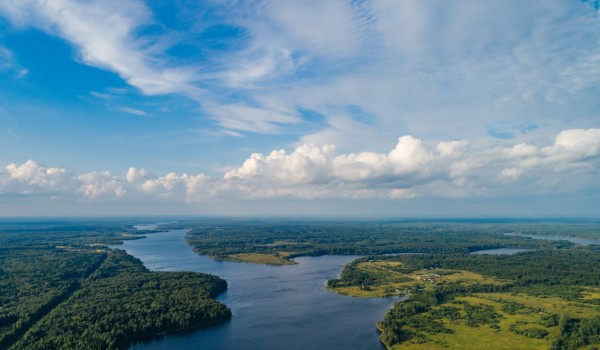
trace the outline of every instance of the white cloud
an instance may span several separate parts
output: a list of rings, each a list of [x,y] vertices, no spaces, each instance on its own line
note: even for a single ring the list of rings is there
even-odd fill
[[[346,196],[353,191],[370,190],[372,196],[381,196],[384,192],[391,198],[412,198],[416,196],[437,197],[449,193],[458,193],[462,196],[476,196],[489,194],[501,187],[503,192],[496,193],[505,196],[512,190],[504,180],[514,181],[527,177],[520,185],[537,188],[537,192],[554,191],[566,182],[571,182],[571,187],[583,188],[590,185],[587,179],[575,179],[573,170],[585,169],[598,175],[598,159],[600,155],[600,129],[573,129],[560,132],[552,145],[541,148],[526,144],[518,144],[509,148],[497,147],[470,151],[466,149],[468,144],[467,140],[439,142],[436,146],[437,154],[426,147],[422,141],[411,136],[400,137],[395,148],[387,154],[368,152],[344,154],[336,154],[334,146],[302,145],[289,154],[282,150],[265,155],[256,152],[239,168],[226,173],[224,179],[238,181],[239,188],[249,192],[253,196],[279,196],[284,188],[287,195],[302,197],[309,193],[310,197]],[[513,195],[519,194],[520,188],[512,187]]]
[[[590,129],[586,130],[580,129],[573,129],[569,130],[564,130],[557,136],[553,145],[542,149],[542,151],[550,159],[557,162],[586,160],[586,158],[597,157],[600,152],[600,129]]]
[[[32,160],[29,160],[20,165],[13,163],[6,165],[4,174],[0,173],[0,193],[39,194],[51,194],[57,192],[61,192],[72,188],[70,181],[71,174],[67,170],[62,168],[48,167],[39,164]]]
[[[81,61],[86,64],[116,72],[131,85],[150,95],[180,92],[194,89],[190,83],[194,72],[188,68],[174,68],[162,66],[157,59],[162,55],[160,48],[153,42],[156,38],[144,38],[138,36],[137,31],[153,22],[152,15],[149,10],[142,2],[137,0],[122,2],[57,0],[53,1],[33,0],[8,0],[0,3],[0,12],[11,19],[16,24],[22,26],[32,26],[63,38],[75,46]]]
[[[8,49],[0,44],[0,73],[7,72],[11,72],[18,78],[22,78],[26,77],[29,72],[28,70],[22,67],[17,63],[13,53]]]
[[[469,142],[465,140],[461,140],[459,141],[440,142],[436,147],[437,152],[442,156],[451,157],[457,157],[463,155],[466,151],[467,146],[468,148]]]
[[[292,114],[288,114],[288,111],[268,108],[261,108],[238,105],[214,105],[206,107],[210,116],[226,129],[232,129],[236,130],[257,132],[264,133],[276,133],[280,131],[283,124],[295,124],[300,122],[300,118]]]
[[[260,84],[245,86],[240,95],[254,102],[268,96],[284,101],[289,106],[311,110],[326,116],[327,126],[302,137],[301,143],[334,144],[340,149],[355,150],[370,142],[380,149],[382,139],[389,143],[391,134],[420,134],[439,139],[468,138],[473,144],[478,142],[486,125],[505,123],[510,127],[527,122],[544,125],[552,133],[564,128],[565,120],[575,118],[570,125],[594,126],[593,106],[589,105],[596,94],[595,87],[600,81],[597,62],[600,58],[600,21],[591,6],[575,1],[562,1],[525,3],[518,1],[490,1],[475,5],[470,1],[439,2],[434,5],[420,1],[374,1],[360,2],[327,1],[258,2],[257,9],[235,23],[249,30],[252,61],[266,64],[250,65],[248,72],[260,72]],[[373,117],[373,121],[358,128],[340,127],[343,118],[360,125],[360,120],[339,117],[339,109],[349,105],[358,106]],[[273,68],[283,59],[272,58],[278,50],[286,51],[293,60],[304,60],[291,71]],[[226,77],[239,71],[234,63],[232,70],[224,73]],[[322,16],[330,20],[314,20]]]
[[[107,171],[101,172],[93,172],[80,175],[76,178],[79,180],[80,184],[78,192],[82,194],[85,198],[93,200],[104,199],[110,199],[122,197],[126,194],[126,190],[123,187],[121,182],[117,177],[113,176]]]
[[[142,110],[128,107],[122,106],[117,109],[123,112],[139,116],[148,116],[148,113]]]
[[[507,168],[502,170],[498,177],[504,179],[515,180],[522,175],[523,171],[523,169],[515,168]]]
[[[130,167],[127,172],[126,175],[126,179],[128,183],[137,183],[141,181],[146,180],[151,175],[144,169],[138,169],[134,167]]]
[[[389,192],[389,197],[393,199],[410,199],[415,198],[415,194],[410,191],[411,190],[403,189],[394,189]]]
[[[203,115],[237,137],[240,132],[280,133],[288,128],[300,135],[300,143],[333,144],[343,151],[365,150],[370,143],[378,151],[397,135],[410,134],[441,140],[453,138],[470,140],[471,144],[487,142],[482,134],[486,126],[504,123],[509,127],[527,122],[541,125],[551,134],[567,127],[595,127],[594,102],[600,78],[600,20],[592,7],[585,3],[569,0],[546,1],[492,0],[476,4],[465,0],[430,3],[417,0],[327,1],[235,1],[204,4],[213,17],[199,15],[194,4],[185,15],[198,18],[199,25],[189,28],[189,33],[178,33],[157,19],[142,1],[7,0],[0,2],[0,12],[17,25],[35,27],[66,40],[75,46],[80,62],[117,73],[129,84],[149,95],[175,93],[190,97],[202,105]],[[233,39],[225,36],[223,43],[234,40],[233,48],[200,57],[180,57],[167,49],[185,38],[183,44],[205,48],[206,43],[194,37],[213,24],[234,26],[245,34]],[[324,125],[299,131],[292,129],[304,125],[297,109],[310,110],[325,116]],[[372,118],[369,122],[338,112],[349,105],[357,106]]]
[[[309,144],[299,146],[289,153],[284,150],[275,150],[268,154],[254,153],[239,167],[225,172],[222,178],[211,178],[201,173],[193,175],[170,172],[162,176],[157,176],[144,169],[130,167],[123,177],[113,175],[106,171],[93,172],[77,175],[61,168],[46,167],[30,160],[20,165],[10,163],[0,175],[0,194],[5,197],[15,195],[32,197],[54,195],[90,201],[145,202],[181,203],[246,198],[272,198],[285,197],[308,198],[363,198],[396,199],[429,198],[478,198],[484,196],[517,197],[525,194],[539,196],[561,193],[578,193],[598,186],[597,179],[600,174],[600,129],[571,129],[560,132],[548,146],[541,147],[520,143],[510,147],[498,146],[474,150],[466,140],[430,143],[408,135],[400,137],[396,145],[387,153],[366,152],[354,153],[338,153],[333,145],[318,146]]]
[[[179,175],[172,172],[164,176],[157,177],[143,169],[138,169],[130,166],[126,174],[126,181],[133,186],[137,193],[147,197],[151,197],[158,198],[162,200],[189,201],[198,200],[209,195],[208,190],[205,185],[209,178],[203,174],[191,175],[185,174]]]
[[[271,30],[275,30],[280,38],[288,39],[280,44],[291,45],[294,49],[319,54],[339,56],[353,55],[360,46],[360,37],[361,25],[364,20],[350,2],[337,0],[331,1],[308,0],[287,2],[283,1],[269,1],[265,6],[266,11],[265,16],[272,24]]]

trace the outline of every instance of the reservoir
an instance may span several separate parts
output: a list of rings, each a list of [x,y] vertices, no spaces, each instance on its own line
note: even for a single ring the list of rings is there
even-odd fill
[[[141,260],[147,268],[157,271],[195,271],[213,274],[225,279],[228,283],[228,291],[220,295],[217,299],[231,308],[233,315],[231,321],[211,327],[183,333],[171,334],[133,345],[132,350],[181,349],[386,349],[379,341],[376,324],[398,299],[356,298],[336,294],[325,289],[326,280],[336,278],[345,264],[357,258],[357,256],[328,256],[296,258],[298,265],[274,266],[218,261],[196,254],[185,241],[185,229],[147,234],[147,238],[127,241],[119,247]],[[154,227],[145,226],[137,228],[150,229]]]

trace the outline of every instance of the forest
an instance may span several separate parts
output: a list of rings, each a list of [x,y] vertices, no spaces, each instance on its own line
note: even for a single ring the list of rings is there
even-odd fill
[[[187,237],[188,242],[198,253],[222,260],[241,256],[270,255],[280,259],[282,264],[297,256],[340,255],[359,255],[413,253],[446,254],[467,253],[480,250],[506,247],[540,249],[549,248],[570,247],[573,243],[535,240],[524,237],[504,235],[505,232],[526,233],[536,232],[534,227],[539,223],[525,222],[496,223],[420,221],[412,222],[385,220],[380,221],[286,220],[230,220],[224,219],[195,222],[186,227],[193,227]],[[543,234],[556,233],[556,226],[549,226],[555,230],[545,229]]]
[[[363,290],[384,291],[403,289],[402,293],[409,295],[409,300],[396,303],[379,324],[382,341],[390,348],[453,348],[453,342],[472,348],[494,348],[493,344],[482,343],[482,339],[508,339],[516,348],[573,349],[600,344],[600,288],[600,246],[577,246],[569,249],[545,249],[508,255],[442,254],[418,254],[387,256],[371,256],[356,260],[346,266],[338,279],[329,280],[328,287],[335,291],[350,292]]]
[[[339,276],[328,281],[326,287],[337,293],[363,297],[408,296],[407,300],[397,302],[378,325],[383,343],[391,349],[495,348],[499,340],[514,344],[515,349],[566,349],[589,348],[600,344],[600,247],[578,245],[570,242],[533,239],[521,235],[571,236],[598,239],[598,222],[548,222],[508,220],[423,221],[397,220],[362,221],[208,218],[204,219],[185,219],[162,225],[161,229],[187,228],[186,240],[196,252],[217,259],[277,265],[294,264],[293,257],[335,254],[365,256],[346,265]],[[148,271],[139,260],[113,247],[124,240],[141,238],[144,232],[133,228],[137,220],[89,221],[40,221],[18,223],[0,222],[0,349],[124,349],[141,340],[166,333],[195,328],[229,320],[232,312],[214,298],[228,287],[219,277],[200,273]],[[507,255],[471,254],[479,251],[496,248],[522,248],[530,251]]]
[[[147,270],[140,261],[122,251],[106,248],[107,244],[121,242],[123,237],[134,238],[130,223],[98,223],[87,226],[74,223],[41,223],[24,226],[0,225],[0,337],[0,349],[125,349],[135,341],[169,332],[195,328],[229,320],[232,312],[224,305],[213,299],[227,288],[226,282],[216,276],[189,272],[152,272]]]

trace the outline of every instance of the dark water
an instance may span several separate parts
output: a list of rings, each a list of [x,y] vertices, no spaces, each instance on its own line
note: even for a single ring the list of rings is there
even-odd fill
[[[516,253],[523,252],[534,251],[535,249],[512,248],[511,248],[499,248],[495,249],[492,249],[476,251],[470,253],[470,254],[479,255],[485,254],[486,255],[511,255]]]
[[[185,230],[175,230],[147,235],[145,239],[127,241],[120,247],[143,261],[149,269],[168,271],[198,271],[215,274],[227,280],[230,289],[217,299],[230,307],[233,313],[233,319],[227,323],[187,333],[170,335],[132,346],[134,350],[164,349],[385,349],[379,342],[375,322],[380,321],[396,299],[374,299],[355,298],[336,294],[324,289],[327,279],[336,277],[345,264],[356,258],[355,256],[337,256],[305,257],[294,259],[300,264],[287,266],[273,266],[228,262],[218,262],[193,252],[184,240]]]

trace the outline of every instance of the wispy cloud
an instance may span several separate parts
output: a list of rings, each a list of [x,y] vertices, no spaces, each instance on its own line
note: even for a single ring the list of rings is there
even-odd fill
[[[149,95],[181,92],[195,88],[190,84],[194,74],[193,69],[183,67],[171,67],[163,65],[161,58],[163,49],[159,44],[163,39],[151,35],[139,36],[140,29],[153,25],[152,15],[142,1],[113,2],[95,1],[82,2],[69,0],[47,1],[36,0],[10,1],[0,3],[0,12],[10,18],[16,25],[36,27],[49,33],[61,37],[71,43],[77,50],[79,60],[86,64],[116,72],[128,83]]]
[[[594,128],[596,119],[588,111],[600,79],[600,21],[594,8],[578,1],[487,1],[481,4],[464,1],[429,3],[413,0],[399,2],[380,0],[354,2],[340,1],[272,1],[224,2],[218,5],[212,22],[203,15],[185,36],[159,22],[143,2],[61,1],[2,1],[0,11],[19,26],[33,26],[64,39],[74,46],[82,63],[118,73],[126,82],[148,95],[179,94],[197,101],[202,107],[204,117],[235,133],[277,133],[286,128],[296,128],[301,120],[297,109],[312,110],[328,117],[323,129],[302,138],[325,144],[324,136],[335,136],[339,140],[345,139],[348,149],[361,147],[358,141],[389,142],[393,134],[408,133],[431,135],[437,138],[463,137],[484,139],[487,124],[522,125],[524,121],[545,127],[548,134],[563,129],[567,117],[576,116],[570,125]],[[245,34],[232,39],[240,43],[205,58],[181,58],[167,50],[185,37],[189,44],[202,46],[205,42],[189,39],[195,34],[203,34],[216,24],[236,27]],[[339,125],[361,122],[351,115],[341,116],[339,111],[352,104],[374,117],[374,122],[357,132]],[[489,134],[507,138],[508,132],[493,129]]]
[[[118,106],[118,110],[123,112],[139,116],[145,116],[143,117],[149,116],[148,113],[142,110],[128,107],[124,106],[120,106],[119,108]]]
[[[0,45],[0,72],[8,72],[6,71],[12,72],[15,77],[20,79],[21,78],[25,78],[29,72],[26,68],[21,67],[17,62],[12,52],[4,46]]]

